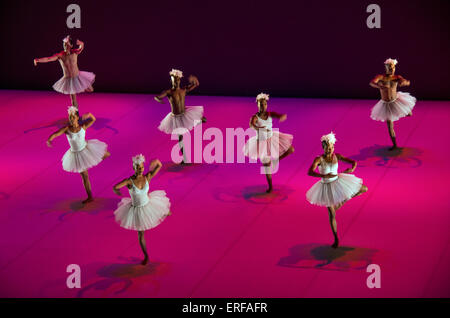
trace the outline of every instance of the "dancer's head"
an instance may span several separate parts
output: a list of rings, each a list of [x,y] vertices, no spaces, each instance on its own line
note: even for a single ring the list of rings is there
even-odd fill
[[[386,74],[389,75],[393,75],[395,72],[395,68],[397,63],[398,63],[396,59],[393,59],[389,58],[384,62]]]
[[[261,112],[265,112],[267,109],[267,102],[269,99],[269,95],[264,93],[261,93],[257,95],[256,100],[258,107],[259,111]]]
[[[63,40],[63,46],[65,51],[69,50],[73,47],[72,38],[71,39],[70,35],[67,35]]]
[[[172,69],[169,74],[170,74],[172,85],[174,87],[179,87],[181,82],[181,77],[182,79],[183,75],[182,71],[176,69]]]
[[[137,155],[132,158],[133,164],[133,168],[137,175],[139,175],[143,173],[144,171],[144,166],[145,158],[142,154],[138,154],[140,155]]]
[[[67,112],[68,110],[68,115],[69,121],[71,125],[77,124],[79,119],[79,113],[77,108],[73,106],[69,106]]]
[[[335,136],[333,132],[330,132],[330,133],[321,137],[322,146],[326,155],[332,154],[334,151],[334,145],[336,141],[336,140]]]

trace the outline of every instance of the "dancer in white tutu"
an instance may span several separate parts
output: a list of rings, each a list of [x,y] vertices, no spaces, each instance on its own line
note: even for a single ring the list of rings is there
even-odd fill
[[[68,36],[63,39],[63,44],[64,50],[49,57],[38,58],[34,59],[34,65],[37,66],[37,63],[45,63],[58,60],[63,70],[63,77],[53,85],[54,90],[64,94],[68,94],[71,98],[72,106],[78,108],[78,104],[76,98],[76,94],[83,92],[92,92],[93,90],[92,84],[95,82],[95,74],[90,72],[79,71],[77,59],[79,54],[84,50],[84,43],[78,39],[77,42],[78,48],[73,49],[72,39]]]
[[[182,164],[186,162],[186,157],[184,152],[183,139],[183,135],[185,132],[193,129],[195,125],[207,121],[203,114],[204,111],[202,106],[185,106],[185,101],[186,93],[190,92],[194,89],[199,86],[199,82],[196,76],[190,75],[189,78],[189,84],[184,87],[180,87],[183,74],[180,70],[173,69],[170,73],[172,88],[164,91],[159,95],[155,97],[156,102],[163,103],[163,98],[167,97],[171,106],[171,111],[161,122],[158,129],[168,134],[178,134],[179,144],[183,159]]]
[[[86,131],[97,119],[90,113],[82,115],[82,120],[86,123],[80,126],[79,121],[79,114],[77,108],[71,105],[68,109],[69,125],[62,128],[57,131],[50,136],[47,141],[47,145],[51,148],[53,139],[65,133],[71,148],[65,153],[62,159],[62,165],[64,170],[69,172],[80,173],[82,178],[85,189],[87,193],[88,197],[82,204],[93,201],[91,186],[88,173],[88,169],[98,164],[104,159],[110,156],[110,154],[107,150],[107,145],[97,139],[85,140]]]
[[[358,178],[352,174],[358,164],[353,160],[334,153],[334,145],[336,141],[335,135],[331,132],[330,134],[321,137],[322,146],[324,150],[324,154],[315,158],[313,163],[308,171],[308,175],[322,179],[316,183],[310,188],[306,194],[307,200],[312,204],[320,206],[327,207],[329,214],[331,227],[335,240],[332,247],[337,248],[339,243],[337,232],[336,212],[346,201],[367,191],[367,187],[362,183],[362,179]],[[342,173],[338,173],[338,160],[349,163],[353,166],[347,169]],[[318,166],[319,173],[315,172]]]
[[[287,115],[267,111],[269,95],[261,93],[256,97],[256,100],[259,111],[251,117],[249,126],[257,131],[257,135],[250,138],[244,146],[243,149],[244,155],[254,160],[260,160],[264,167],[266,178],[269,186],[266,192],[268,193],[272,192],[273,188],[272,184],[271,163],[275,168],[279,161],[294,152],[294,148],[292,145],[293,135],[281,133],[280,132],[272,130],[272,118],[277,118],[281,122],[287,119]]]
[[[120,182],[113,187],[113,191],[121,197],[120,187],[128,187],[131,198],[123,198],[114,213],[116,221],[124,228],[132,230],[138,231],[139,242],[145,257],[141,264],[144,265],[148,263],[149,258],[144,235],[144,231],[155,227],[161,223],[170,213],[170,201],[166,196],[166,192],[162,190],[158,190],[148,193],[150,180],[158,173],[163,164],[157,159],[151,161],[148,173],[144,175],[144,167],[145,157],[141,154],[132,158],[135,174],[128,178]]]
[[[397,60],[389,58],[384,62],[385,68],[385,75],[377,75],[370,83],[371,86],[380,90],[381,100],[371,109],[371,118],[378,121],[387,122],[389,134],[393,144],[390,150],[396,149],[397,147],[395,131],[393,122],[398,120],[403,117],[412,115],[412,111],[416,102],[416,98],[405,92],[397,92],[397,87],[409,86],[410,82],[399,75],[395,75],[395,69],[397,62]]]

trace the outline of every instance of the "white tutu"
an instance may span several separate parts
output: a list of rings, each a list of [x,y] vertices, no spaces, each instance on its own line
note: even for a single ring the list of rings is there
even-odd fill
[[[72,77],[63,77],[59,80],[53,85],[54,90],[64,94],[75,94],[83,92],[93,84],[95,80],[95,74],[90,72],[79,71],[79,75]]]
[[[185,112],[181,114],[176,115],[171,112],[162,120],[158,128],[160,130],[168,134],[172,134],[177,128],[184,128],[190,130],[197,124],[201,123],[204,111],[202,106],[185,106]]]
[[[118,207],[114,212],[115,218],[121,227],[132,230],[143,231],[153,228],[160,224],[168,215],[170,211],[170,200],[166,196],[166,192],[163,190],[158,190],[148,193],[148,202],[142,206],[132,206],[132,198],[124,198],[119,202]]]
[[[381,121],[383,122],[388,120],[395,121],[410,114],[416,103],[416,98],[412,96],[408,93],[401,92],[397,92],[397,98],[390,102],[388,102],[381,100],[372,108],[371,113],[371,118],[374,120]]]
[[[101,162],[103,157],[107,151],[107,144],[104,143],[96,139],[86,140],[86,146],[80,151],[74,151],[70,149],[65,153],[62,159],[62,163],[64,171],[79,173],[85,171]]]
[[[307,200],[312,204],[328,207],[336,205],[348,200],[352,198],[361,188],[363,180],[351,174],[339,173],[336,180],[327,183],[322,180],[318,181],[310,188],[306,194]]]
[[[263,140],[258,140],[258,137],[256,136],[251,137],[244,146],[243,149],[244,155],[254,160],[259,158],[262,162],[266,162],[269,158],[273,160],[277,159],[287,151],[292,144],[293,139],[293,135],[281,133],[277,131],[272,131],[272,136],[267,139]]]

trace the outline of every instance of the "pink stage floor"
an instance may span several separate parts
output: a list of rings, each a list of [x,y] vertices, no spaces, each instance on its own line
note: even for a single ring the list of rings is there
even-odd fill
[[[111,94],[96,93],[79,95],[80,110],[92,112],[99,119],[87,132],[87,139],[100,139],[109,145],[112,156],[89,172],[96,201],[84,207],[79,203],[85,196],[80,176],[62,171],[61,158],[69,146],[64,136],[55,140],[53,149],[44,144],[48,136],[64,123],[69,98],[54,92],[0,91],[0,296],[5,297],[450,297],[450,202],[447,182],[450,178],[449,148],[450,102],[418,101],[413,116],[398,121],[396,130],[401,151],[391,153],[386,150],[390,143],[385,124],[370,120],[369,111],[376,100],[336,100],[271,98],[269,108],[289,114],[286,122],[274,124],[283,132],[294,134],[295,153],[281,162],[279,172],[273,176],[275,193],[265,194],[266,181],[257,164],[196,164],[180,167],[170,162],[170,152],[175,142],[156,128],[170,107],[156,103],[151,95]],[[157,228],[146,233],[152,263],[146,267],[139,265],[141,253],[135,232],[123,229],[114,222],[113,211],[121,199],[112,192],[112,184],[132,174],[131,156],[142,152],[148,158],[158,158],[165,164],[160,174],[152,181],[151,189],[165,189],[172,202],[172,214]],[[336,250],[331,249],[332,238],[326,209],[309,205],[304,194],[318,179],[307,176],[307,170],[314,157],[321,153],[320,136],[333,130],[337,135],[336,151],[357,160],[359,165],[354,174],[364,179],[369,192],[346,203],[336,214],[342,246]],[[211,97],[192,96],[187,99],[187,105],[203,105],[208,121],[202,128],[248,127],[249,117],[257,110],[253,98]],[[66,266],[77,263],[81,268],[81,289],[66,288]],[[378,264],[381,269],[381,289],[369,289],[366,284],[368,264]]]

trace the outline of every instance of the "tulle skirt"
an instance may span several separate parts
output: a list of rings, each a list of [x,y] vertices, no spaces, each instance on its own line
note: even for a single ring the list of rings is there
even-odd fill
[[[310,188],[306,194],[306,198],[310,203],[315,205],[328,207],[336,205],[348,200],[352,198],[361,188],[363,180],[351,174],[339,173],[337,179],[329,183],[325,183],[321,180],[316,183]]]
[[[82,150],[78,152],[74,152],[70,149],[65,153],[62,159],[62,163],[64,171],[80,173],[96,165],[102,161],[103,157],[107,151],[107,144],[95,139],[91,139],[86,141],[87,143],[86,147]]]
[[[251,137],[244,146],[243,149],[244,155],[254,160],[259,158],[262,162],[266,162],[270,160],[278,159],[282,155],[289,149],[292,144],[293,139],[293,135],[281,133],[277,131],[273,131],[273,135],[269,138],[265,140],[258,140],[258,137],[256,136]]]
[[[416,103],[416,98],[412,96],[408,93],[401,92],[397,92],[397,99],[390,102],[388,102],[381,100],[372,108],[371,113],[371,118],[374,120],[381,121],[383,122],[388,120],[395,121],[410,114]]]
[[[158,128],[162,131],[168,134],[172,134],[177,128],[184,128],[190,130],[197,124],[201,123],[204,111],[202,106],[185,106],[185,112],[181,114],[176,115],[171,112],[162,120]]]
[[[75,94],[83,92],[93,84],[95,80],[95,73],[80,71],[78,76],[72,77],[63,77],[59,80],[53,85],[54,90],[64,94]]]
[[[166,196],[166,192],[163,190],[157,190],[149,193],[148,196],[149,200],[146,205],[139,207],[133,206],[131,198],[124,198],[119,202],[118,207],[114,212],[116,221],[124,228],[137,231],[144,231],[155,227],[161,223],[169,214],[170,210],[170,200]]]

